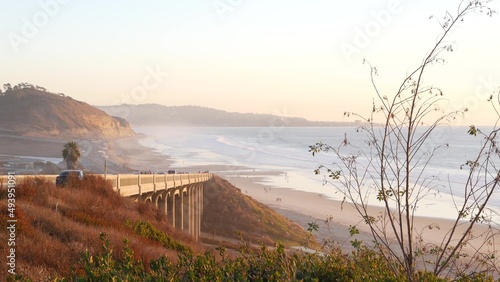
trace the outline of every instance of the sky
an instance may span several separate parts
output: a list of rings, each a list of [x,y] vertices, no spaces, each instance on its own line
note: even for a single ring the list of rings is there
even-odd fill
[[[303,117],[311,120],[332,121],[354,121],[342,115],[347,111],[369,116],[375,94],[370,78],[370,69],[362,60],[366,59],[378,69],[377,86],[383,95],[392,97],[407,74],[415,69],[435,43],[441,30],[439,23],[446,11],[455,14],[460,1],[370,0],[350,1],[306,0],[212,0],[88,1],[66,0],[11,1],[0,0],[1,21],[0,30],[0,84],[28,82],[94,105],[155,103],[169,106],[194,105],[235,112],[258,113]],[[444,53],[445,62],[431,67],[424,78],[424,84],[440,87],[446,100],[440,107],[444,110],[454,110],[465,106],[470,109],[465,117],[452,125],[490,124],[496,120],[496,114],[485,99],[500,87],[500,36],[500,15],[489,16],[477,13],[468,15],[450,34],[448,41],[454,44],[453,52]],[[493,9],[500,10],[498,1],[489,4]]]

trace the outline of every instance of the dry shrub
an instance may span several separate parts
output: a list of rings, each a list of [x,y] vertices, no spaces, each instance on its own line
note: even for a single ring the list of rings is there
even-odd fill
[[[155,260],[169,253],[177,256],[177,253],[163,248],[159,242],[137,236],[131,232],[127,237],[123,237],[123,232],[118,232],[113,229],[105,229],[106,237],[109,242],[109,247],[114,250],[113,255],[114,259],[119,259],[121,255],[119,250],[123,250],[125,245],[124,241],[126,238],[128,247],[134,250],[134,259],[142,262],[145,267],[148,268],[151,261]],[[103,242],[99,241],[100,245],[95,249],[90,253],[97,254],[102,254],[102,247]]]
[[[164,223],[168,222],[167,215],[166,216],[165,212],[158,208],[156,208],[154,209],[155,213],[155,220],[159,222],[164,222]]]
[[[20,247],[16,248],[16,255],[18,258],[18,265],[21,267],[26,265],[35,266],[40,266],[48,269],[52,269],[60,275],[68,275],[70,268],[75,266],[78,262],[79,254],[69,250],[66,244],[50,237],[49,235],[41,233],[36,239],[32,237],[24,236],[19,236],[17,243]],[[31,275],[31,273],[26,273],[27,275]]]
[[[73,176],[68,179],[68,183],[64,188],[72,189],[76,189],[80,191],[84,191],[89,193],[95,197],[98,195],[100,200],[106,201],[104,202],[111,207],[122,206],[124,198],[119,195],[118,192],[113,189],[111,181],[105,180],[102,176],[94,175],[86,175],[83,180],[79,180],[78,178]]]
[[[42,265],[33,265],[23,262],[25,263],[20,264],[16,269],[18,273],[29,273],[32,280],[33,281],[45,281],[50,280],[46,278],[48,277],[56,277],[60,275],[54,270],[54,269],[46,267]]]
[[[111,180],[105,180],[102,176],[88,175],[82,180],[82,187],[91,191],[93,191],[103,196],[104,198],[112,200],[113,202],[116,201],[116,205],[122,203],[123,198],[113,189]]]
[[[209,233],[213,233],[238,240],[240,231],[245,240],[248,239],[256,242],[260,242],[270,245],[277,241],[285,242],[288,245],[300,245],[308,240],[309,234],[301,227],[264,205],[241,193],[241,191],[225,180],[215,175],[211,180],[206,182],[204,188],[204,196],[206,199],[204,209],[202,231]],[[320,245],[314,241],[309,246],[313,248],[320,248]]]
[[[28,214],[26,214],[25,210],[25,206],[17,205],[15,215],[16,213],[16,232],[24,234],[31,237],[36,237],[37,232],[35,227],[33,227],[32,222],[32,217]]]
[[[100,216],[95,214],[90,214],[84,211],[71,209],[65,210],[67,209],[61,209],[61,213],[72,220],[89,226],[102,227],[109,226],[110,224],[109,220],[104,219]]]
[[[110,182],[105,180],[101,177],[91,175],[82,180],[76,180],[63,187],[56,187],[53,183],[42,178],[30,178],[16,187],[16,246],[17,270],[26,277],[36,281],[53,280],[55,276],[66,277],[71,274],[69,269],[74,268],[77,273],[82,273],[79,263],[82,251],[89,250],[93,255],[102,252],[102,242],[99,236],[101,232],[107,233],[110,240],[110,245],[116,252],[115,256],[118,258],[123,247],[123,238],[130,240],[129,246],[134,252],[134,258],[142,261],[146,268],[152,260],[157,259],[168,253],[171,258],[176,258],[177,253],[166,249],[153,240],[147,239],[135,234],[131,228],[127,226],[125,222],[147,221],[176,240],[192,246],[194,250],[204,250],[200,245],[193,242],[184,235],[170,227],[163,213],[150,204],[142,203],[135,203],[132,199],[120,197],[112,188]],[[8,218],[7,195],[4,188],[0,197],[0,227],[5,230]],[[0,232],[0,241],[7,242],[7,232]],[[8,277],[7,268],[3,267],[0,271],[0,277]],[[2,244],[0,248],[1,253],[5,253],[6,244]]]
[[[48,198],[50,194],[49,190],[55,188],[55,184],[51,181],[49,181],[42,177],[28,177],[16,185],[16,199],[20,200],[24,200],[28,202],[35,202],[40,205],[44,205],[48,203]]]
[[[160,210],[155,207],[152,203],[143,201],[137,201],[139,202],[135,202],[135,203],[137,210],[141,216],[144,216],[148,218],[155,219],[155,220],[159,217],[158,214],[159,212],[162,213]],[[166,214],[163,218],[166,220]]]
[[[89,225],[102,227],[107,226],[120,227],[132,211],[127,211],[119,214],[124,215],[117,217],[117,211],[123,211],[127,208],[123,207],[129,205],[130,201],[120,196],[111,186],[110,181],[106,181],[100,176],[87,175],[83,180],[74,179],[69,180],[67,185],[59,189],[57,197],[61,201],[58,202],[61,213],[71,219],[84,224]]]
[[[137,236],[129,228],[126,232],[112,228],[99,228],[77,222],[52,208],[38,207],[28,204],[27,203],[26,208],[27,217],[35,217],[32,224],[36,232],[35,236],[25,236],[20,232],[22,239],[18,244],[23,246],[24,251],[18,252],[19,262],[22,265],[29,265],[29,267],[41,266],[45,269],[51,270],[46,273],[58,273],[59,276],[68,276],[70,267],[76,268],[80,267],[78,264],[81,252],[87,249],[92,253],[97,254],[101,253],[101,247],[102,243],[99,239],[99,233],[103,232],[107,234],[110,241],[110,247],[116,250],[123,250],[123,239],[126,238],[130,241],[129,245],[134,251],[134,258],[141,261],[147,266],[151,261],[164,255],[165,251],[159,243]],[[115,259],[119,259],[120,253],[118,252],[113,255]],[[31,278],[37,280],[35,276]]]

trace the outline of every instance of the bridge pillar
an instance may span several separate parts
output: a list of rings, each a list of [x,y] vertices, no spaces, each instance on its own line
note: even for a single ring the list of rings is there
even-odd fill
[[[203,183],[194,183],[187,186],[188,203],[188,232],[191,237],[196,241],[198,241],[200,236],[201,230],[201,225],[203,209]]]
[[[166,215],[167,215],[167,196],[168,192],[165,190],[161,191],[159,191],[153,194],[153,197],[152,197],[154,205],[159,209]]]
[[[197,242],[200,237],[201,233],[201,227],[203,215],[203,195],[204,187],[203,183],[199,183],[197,184],[198,188],[197,190],[198,192],[198,197],[199,201],[198,206],[198,226],[197,231],[198,229],[198,234],[196,238],[196,240]]]
[[[183,201],[182,192],[181,188],[178,188],[174,190],[174,195],[176,204],[175,209],[175,218],[176,216],[174,228],[181,230],[183,227],[184,216],[183,209]]]
[[[192,227],[193,229],[192,236],[195,241],[198,241],[199,237],[199,229],[200,215],[199,202],[200,204],[199,195],[199,188],[198,184],[192,184],[191,186],[193,198],[193,218]]]
[[[199,212],[198,205],[199,201],[198,196],[198,189],[197,185],[192,185],[193,195],[193,238],[196,242],[198,239],[198,222]]]
[[[171,191],[169,194],[170,197],[168,197],[168,208],[167,217],[170,221],[172,226],[175,228],[176,226],[176,220],[175,222],[176,216],[176,208],[175,191]]]
[[[186,198],[184,195],[184,188],[182,187],[179,188],[179,193],[181,200],[181,205],[179,211],[181,215],[180,222],[180,228],[181,232],[184,232],[184,227],[186,219],[185,217],[186,211]]]
[[[184,211],[184,219],[183,230],[182,230],[185,234],[189,234],[189,227],[190,217],[189,219],[190,213],[190,201],[189,190],[187,186],[185,186],[184,185],[182,194],[183,196],[184,208],[183,213]]]
[[[189,228],[188,226],[189,235],[194,238],[194,190],[192,186],[193,185],[188,185],[187,190],[188,188],[188,192],[189,212],[189,218],[188,222]]]

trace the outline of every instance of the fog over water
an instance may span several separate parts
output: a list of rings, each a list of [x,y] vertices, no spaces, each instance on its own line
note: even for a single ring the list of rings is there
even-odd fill
[[[145,145],[156,149],[163,154],[170,156],[174,162],[173,167],[179,170],[188,166],[221,165],[226,167],[215,173],[222,175],[234,171],[236,167],[244,166],[252,171],[272,171],[280,173],[263,176],[263,184],[275,187],[291,188],[308,192],[321,193],[330,198],[340,200],[344,197],[336,188],[329,184],[323,185],[325,174],[315,175],[314,171],[319,164],[335,168],[331,163],[340,163],[333,153],[321,153],[314,156],[309,151],[309,146],[321,141],[337,148],[346,139],[352,146],[341,148],[344,153],[357,154],[360,165],[367,165],[370,148],[367,143],[368,139],[365,132],[359,132],[353,127],[312,128],[252,127],[237,128],[213,127],[180,127],[142,126],[133,128],[136,132],[148,135],[141,142]],[[463,188],[468,176],[468,167],[464,165],[466,161],[475,159],[483,138],[467,135],[467,127],[439,127],[421,150],[423,154],[427,154],[434,148],[440,146],[425,168],[423,176],[431,189],[425,200],[419,203],[418,215],[425,216],[453,218],[454,205],[458,205],[464,194]],[[500,213],[500,192],[496,192],[489,205],[496,213]],[[369,203],[375,205],[381,204],[372,196]],[[376,166],[368,170],[376,178]],[[413,179],[415,179],[420,170],[416,169]]]

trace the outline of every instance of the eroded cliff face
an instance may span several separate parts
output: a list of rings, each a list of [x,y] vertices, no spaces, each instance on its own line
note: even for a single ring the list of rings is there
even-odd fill
[[[80,128],[80,134],[84,133],[86,129],[92,129],[84,134],[100,133],[102,136],[109,137],[116,137],[129,136],[135,134],[126,120],[122,119],[120,120],[114,117],[106,115],[86,114],[82,114],[80,117],[83,122],[86,126],[86,128]]]
[[[0,97],[0,128],[15,131],[19,134],[27,136],[42,137],[51,137],[112,138],[130,136],[135,134],[127,121],[121,118],[112,117],[100,110],[88,104],[60,94],[55,94],[30,88],[24,88],[25,89],[12,90],[2,94]]]

